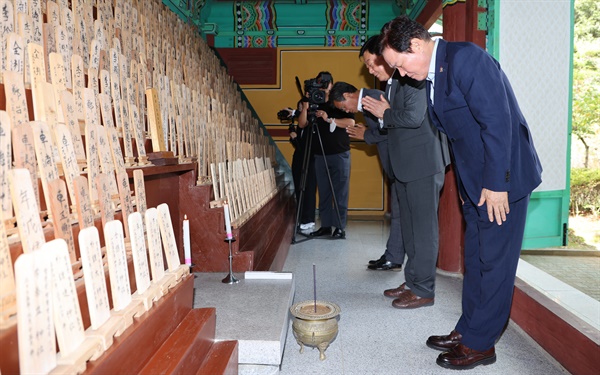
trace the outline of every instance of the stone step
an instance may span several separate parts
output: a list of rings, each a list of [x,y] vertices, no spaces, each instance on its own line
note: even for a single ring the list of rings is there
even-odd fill
[[[214,343],[199,369],[196,373],[198,375],[217,374],[230,375],[234,375],[238,374],[238,341],[220,341]]]
[[[192,309],[185,317],[173,332],[163,343],[144,367],[139,374],[186,374],[195,373],[200,366],[211,349],[215,338],[216,314],[214,308],[204,308],[200,309]]]
[[[278,368],[281,362],[290,320],[289,315],[289,308],[293,300],[295,288],[294,281],[292,274],[270,272],[250,271],[243,274],[234,275],[241,281],[236,284],[225,284],[220,281],[227,275],[223,273],[196,273],[194,297],[194,308],[215,307],[217,313],[216,340],[238,340],[240,374],[244,373],[244,368],[252,368],[252,373],[261,373],[260,368],[264,367],[267,372]]]

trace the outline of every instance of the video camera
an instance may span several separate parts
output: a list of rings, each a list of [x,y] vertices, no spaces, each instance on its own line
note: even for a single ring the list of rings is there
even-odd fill
[[[321,90],[327,89],[328,85],[332,82],[332,76],[326,73],[322,73],[319,77],[307,80],[304,81],[304,85],[305,97],[309,104],[322,104],[327,101],[325,92]]]

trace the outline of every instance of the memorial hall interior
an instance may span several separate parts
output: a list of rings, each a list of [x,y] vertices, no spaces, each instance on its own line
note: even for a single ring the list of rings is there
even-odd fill
[[[380,255],[389,234],[390,190],[375,147],[355,138],[350,141],[351,168],[346,239],[315,239],[298,232],[297,204],[291,168],[294,149],[289,140],[289,126],[276,116],[280,109],[297,106],[305,82],[323,71],[358,88],[384,88],[358,56],[363,43],[396,16],[407,15],[447,41],[472,41],[518,73],[526,69],[505,48],[502,20],[539,14],[554,20],[554,12],[568,12],[564,22],[572,26],[572,2],[567,0],[544,4],[531,0],[522,1],[523,16],[516,5],[493,0],[313,0],[237,1],[213,0],[0,0],[0,285],[0,374],[330,374],[440,373],[433,356],[422,361],[429,326],[448,331],[459,312],[463,267],[464,227],[453,166],[447,166],[439,207],[438,301],[434,308],[450,310],[402,312],[392,308],[380,291],[402,280],[402,273],[366,271],[367,260]],[[520,373],[590,373],[599,367],[599,331],[518,277],[505,341],[521,349],[485,370]],[[561,245],[565,236],[568,189],[564,187],[566,156],[548,144],[541,158],[559,169],[556,185],[544,185],[532,194],[523,249]],[[568,121],[559,120],[558,131],[562,149],[568,150]],[[416,340],[404,357],[395,342]],[[556,44],[567,57],[572,46],[563,37]],[[567,114],[571,104],[557,106]],[[380,302],[381,310],[368,310]]]

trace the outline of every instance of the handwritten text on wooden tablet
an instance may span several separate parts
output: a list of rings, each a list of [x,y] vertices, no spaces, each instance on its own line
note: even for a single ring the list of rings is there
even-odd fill
[[[64,357],[75,351],[84,340],[84,329],[79,302],[71,268],[71,263],[67,249],[66,243],[62,240],[54,240],[44,245],[41,251],[47,251],[51,253],[52,263],[52,280],[53,312],[56,335],[61,355]]]
[[[18,311],[17,318],[18,347],[20,372],[24,374],[44,374],[50,372],[56,365],[56,345],[52,312],[52,253],[43,251],[45,249],[40,249],[24,254],[17,258],[15,265],[15,275]]]
[[[156,208],[153,207],[146,210],[145,217],[146,226],[148,237],[148,242],[150,263],[153,281],[157,282],[163,278],[165,273],[160,232],[158,217],[158,212]]]
[[[128,220],[129,230],[131,237],[131,243],[137,289],[138,294],[142,294],[147,290],[150,285],[150,277],[148,263],[148,254],[146,250],[142,216],[138,211],[129,215]]]
[[[110,318],[110,310],[108,298],[99,237],[97,228],[92,226],[81,230],[79,234],[79,246],[81,254],[82,265],[84,276],[85,287],[87,298],[91,324],[91,328],[96,330],[105,322]]]
[[[23,248],[23,252],[26,253],[39,249],[45,241],[44,235],[39,216],[39,210],[34,195],[31,178],[28,170],[24,169],[13,169],[9,171],[9,181],[12,199],[20,237]]]
[[[107,252],[113,305],[115,311],[119,311],[127,307],[131,301],[131,291],[129,281],[129,277],[122,223],[118,220],[114,220],[107,223],[104,229],[104,234]]]

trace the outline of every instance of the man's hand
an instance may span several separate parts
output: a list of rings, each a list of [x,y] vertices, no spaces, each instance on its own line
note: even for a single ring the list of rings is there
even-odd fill
[[[508,192],[496,192],[483,188],[482,191],[479,203],[478,204],[479,207],[486,203],[489,220],[491,223],[495,219],[498,225],[502,225],[510,211],[508,200]]]
[[[328,120],[329,116],[328,116],[327,112],[326,112],[322,110],[317,110],[316,112],[316,116],[323,119],[324,121],[329,122]]]
[[[379,100],[373,98],[368,96],[362,97],[362,105],[363,109],[373,114],[378,118],[382,119],[386,109],[391,108],[389,103],[386,99],[382,93]]]
[[[346,132],[347,132],[349,136],[359,140],[364,140],[364,134],[366,130],[365,126],[362,124],[357,124],[354,126],[350,126],[346,128]]]

